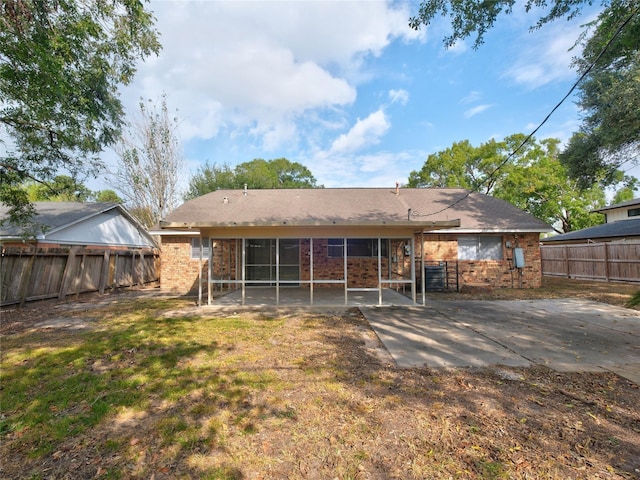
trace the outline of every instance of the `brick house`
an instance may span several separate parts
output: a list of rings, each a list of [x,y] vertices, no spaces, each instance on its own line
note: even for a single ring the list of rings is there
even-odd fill
[[[333,287],[344,291],[345,301],[350,293],[360,291],[402,290],[416,302],[424,300],[424,292],[433,287],[449,286],[453,271],[456,289],[471,285],[485,285],[492,288],[538,287],[541,282],[539,239],[541,232],[552,231],[549,226],[502,200],[462,189],[401,189],[391,188],[232,190],[219,190],[186,202],[161,221],[157,232],[161,237],[161,289],[180,294],[198,293],[200,302],[205,291],[208,303],[212,303],[216,290],[243,290],[255,287],[283,288],[292,287],[308,289],[311,303],[314,290]]]

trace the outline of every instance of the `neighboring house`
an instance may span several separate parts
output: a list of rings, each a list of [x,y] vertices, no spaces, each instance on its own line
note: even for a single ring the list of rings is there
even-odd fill
[[[0,243],[5,244],[28,244],[36,247],[71,245],[110,247],[153,248],[157,247],[153,238],[127,210],[120,205],[112,203],[48,202],[35,202],[36,215],[32,219],[32,223],[35,227],[34,236],[24,236],[29,234],[21,227],[6,223],[0,226]],[[7,216],[7,207],[0,204],[0,220]]]
[[[640,281],[640,198],[607,207],[595,211],[605,214],[607,223],[542,239],[541,255],[544,275],[605,281],[613,281],[636,282]]]
[[[605,224],[600,225],[549,237],[541,240],[544,245],[576,244],[600,242],[607,242],[640,241],[640,198],[620,203],[594,211],[605,215]]]
[[[157,260],[158,256],[157,245],[154,239],[122,205],[107,203],[49,202],[35,202],[36,215],[32,218],[30,230],[8,223],[0,225],[0,244],[2,269],[0,279],[0,295],[2,305],[54,297],[63,298],[68,295],[91,291],[103,291],[108,288],[145,284],[158,280]],[[0,204],[0,219],[5,219],[8,211],[6,206]]]
[[[423,293],[430,278],[421,279],[430,266],[443,266],[456,273],[457,285],[479,284],[491,287],[538,287],[541,283],[539,233],[551,231],[549,226],[502,200],[462,189],[401,189],[397,188],[220,190],[186,202],[160,222],[161,250],[161,289],[182,294],[201,292],[207,286],[208,302],[212,301],[212,291],[222,289],[243,289],[259,286],[276,288],[293,287],[309,289],[311,299],[314,289],[328,287],[344,288],[345,300],[350,293],[365,290],[402,289],[416,301],[419,289]]]
[[[541,241],[543,245],[578,244],[604,242],[640,241],[640,217],[631,219],[615,221],[580,230],[565,233],[542,239]]]
[[[635,218],[640,218],[640,198],[612,205],[595,211],[595,212],[605,214],[605,223],[612,223],[617,221]]]

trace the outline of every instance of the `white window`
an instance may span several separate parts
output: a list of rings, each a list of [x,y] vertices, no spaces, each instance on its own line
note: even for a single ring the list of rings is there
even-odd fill
[[[193,237],[191,240],[191,259],[200,259],[200,237]],[[210,242],[208,238],[203,239],[203,246],[204,246],[202,255],[203,259],[208,259],[209,257],[210,250],[209,246]]]
[[[503,260],[502,240],[502,236],[458,236],[458,260]]]
[[[357,239],[347,238],[347,257],[378,257],[378,238]],[[333,258],[342,258],[343,256],[344,241],[340,238],[328,238],[328,257]],[[387,257],[387,240],[383,239],[381,242],[381,257]]]

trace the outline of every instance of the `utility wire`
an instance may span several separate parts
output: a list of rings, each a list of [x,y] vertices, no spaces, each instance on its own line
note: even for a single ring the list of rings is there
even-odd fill
[[[487,178],[463,196],[451,204],[437,211],[426,214],[420,214],[417,212],[410,214],[415,217],[425,217],[435,215],[443,212],[455,206],[467,198],[473,193],[477,192],[481,186],[493,179],[500,169],[504,167],[532,138],[574,91],[583,79],[587,76],[607,50],[623,29],[633,18],[640,10],[640,6],[633,10],[626,20],[618,27],[614,34],[607,42],[597,56],[588,67],[571,87],[564,97],[559,101],[536,128],[522,141],[520,145],[516,148],[491,172]]]

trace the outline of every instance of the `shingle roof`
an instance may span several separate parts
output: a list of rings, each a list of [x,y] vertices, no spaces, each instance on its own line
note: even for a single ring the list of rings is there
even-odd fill
[[[76,223],[82,220],[104,212],[113,208],[117,208],[117,204],[111,203],[91,203],[69,202],[35,202],[34,205],[37,213],[32,219],[33,223],[44,228],[48,232]],[[20,237],[23,233],[23,228],[7,222],[0,226],[0,237]],[[5,205],[0,203],[0,219],[2,219],[7,215],[9,208]],[[42,229],[39,229],[38,233],[42,233]]]
[[[615,209],[633,206],[640,205],[640,198],[636,198],[638,199],[634,199],[616,204],[612,205],[596,210],[593,211],[595,212],[605,212],[610,210]]]
[[[27,229],[7,222],[0,226],[0,239],[7,240],[21,239],[24,235],[33,236],[40,240],[47,240],[63,231],[68,232],[69,228],[79,225],[90,228],[86,223],[106,212],[116,211],[123,218],[127,220],[150,245],[154,245],[155,241],[138,221],[122,206],[116,203],[98,202],[89,203],[71,202],[34,202],[36,213],[31,219],[30,224]],[[128,238],[125,231],[109,232],[103,232],[99,234],[100,241],[104,241],[117,239],[125,243]],[[5,218],[9,209],[6,205],[0,203],[0,220]],[[89,233],[83,229],[83,233]]]
[[[241,190],[219,190],[186,202],[160,222],[161,228],[194,228],[241,225],[261,226],[276,225],[400,225],[413,224],[420,226],[435,222],[460,221],[460,231],[507,231],[535,232],[552,231],[549,226],[525,212],[500,199],[462,189],[400,189],[397,195],[395,189],[377,188],[340,188],[336,189],[285,189],[249,190],[245,193]]]
[[[576,231],[566,233],[543,239],[543,243],[548,243],[574,241],[600,240],[607,239],[616,239],[632,237],[640,237],[640,218],[633,218],[635,219],[623,220],[604,224]]]

